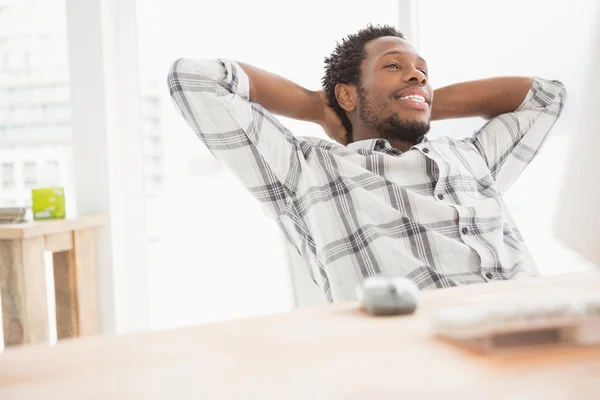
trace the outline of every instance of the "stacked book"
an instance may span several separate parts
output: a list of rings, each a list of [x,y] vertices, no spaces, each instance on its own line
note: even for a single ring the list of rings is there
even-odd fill
[[[22,207],[0,207],[0,224],[15,223],[23,222],[27,209],[28,208]]]

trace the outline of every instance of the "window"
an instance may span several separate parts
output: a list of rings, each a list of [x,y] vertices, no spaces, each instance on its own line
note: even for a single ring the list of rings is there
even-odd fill
[[[2,163],[2,184],[3,188],[7,190],[15,188],[15,171],[14,164],[10,163]],[[10,199],[1,199],[4,201],[8,201]]]
[[[43,181],[48,171],[49,181],[65,186],[67,196],[72,196],[73,192],[68,175],[58,173],[58,165],[64,165],[65,171],[69,173],[71,158],[70,115],[65,0],[24,0],[4,2],[0,9],[0,66],[3,75],[0,81],[0,162],[3,166],[2,188],[13,188],[0,194],[4,203],[27,204],[30,200],[30,189]],[[44,163],[50,154],[59,157],[49,163]]]
[[[52,160],[54,161],[46,161],[43,168],[41,172],[42,178],[41,176],[40,183],[41,185],[51,187],[60,185],[60,170],[58,161]]]
[[[23,175],[24,183],[25,187],[29,189],[34,188],[37,184],[38,180],[37,173],[37,164],[34,162],[25,162],[23,166]]]

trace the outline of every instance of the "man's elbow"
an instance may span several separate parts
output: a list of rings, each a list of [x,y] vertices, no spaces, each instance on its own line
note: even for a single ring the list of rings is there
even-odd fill
[[[169,93],[172,98],[176,93],[181,91],[180,75],[182,72],[182,67],[185,63],[185,58],[180,58],[173,62],[169,70],[167,78],[167,85],[169,89]]]
[[[167,82],[170,89],[171,96],[176,92],[181,90],[182,86],[187,85],[198,85],[202,82],[221,82],[224,73],[222,63],[218,60],[191,59],[189,58],[178,58],[171,66],[168,73]]]
[[[544,107],[550,115],[554,115],[556,119],[561,116],[565,106],[567,98],[567,91],[563,83],[558,80],[545,80],[540,78],[536,78],[537,82],[539,85],[538,90],[533,94],[538,103]]]

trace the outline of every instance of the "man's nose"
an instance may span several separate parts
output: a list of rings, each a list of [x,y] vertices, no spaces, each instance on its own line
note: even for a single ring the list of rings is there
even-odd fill
[[[415,83],[419,85],[426,85],[427,81],[427,78],[425,74],[421,71],[415,68],[412,68],[408,73],[403,76],[403,80],[407,83]]]

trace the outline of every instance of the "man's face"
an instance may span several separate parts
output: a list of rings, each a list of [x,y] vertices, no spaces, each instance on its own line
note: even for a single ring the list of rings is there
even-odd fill
[[[402,39],[395,37],[381,37],[367,43],[365,47],[366,57],[363,61],[362,66],[361,84],[357,87],[358,103],[358,116],[364,126],[384,138],[400,140],[405,142],[416,143],[429,131],[433,91],[427,77],[427,64],[416,52],[412,46]]]

